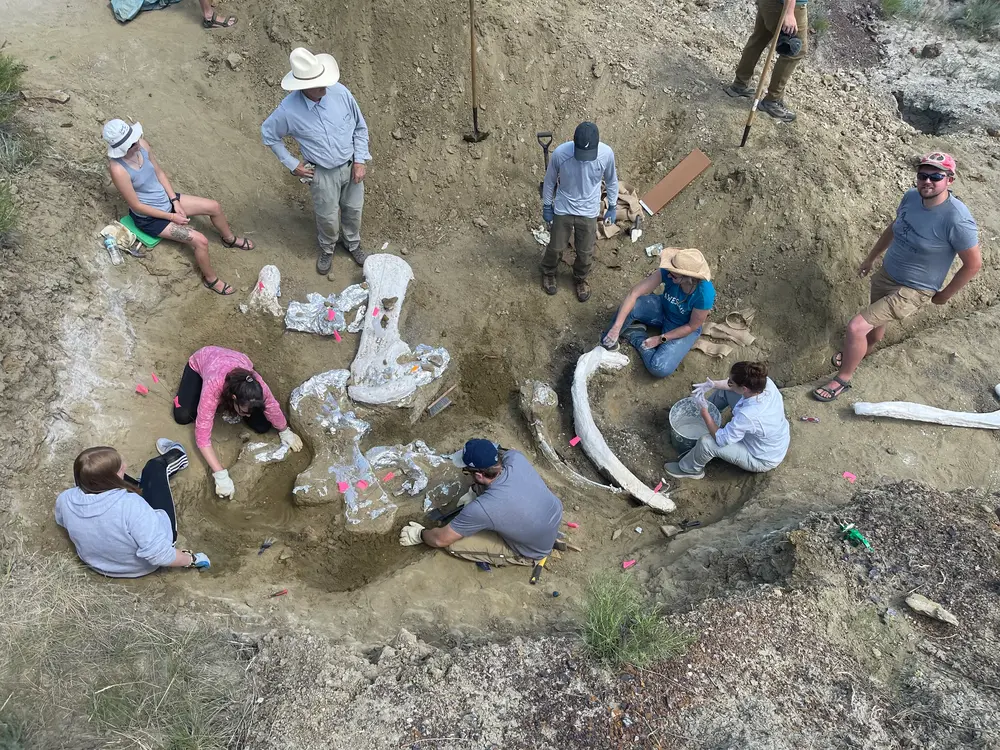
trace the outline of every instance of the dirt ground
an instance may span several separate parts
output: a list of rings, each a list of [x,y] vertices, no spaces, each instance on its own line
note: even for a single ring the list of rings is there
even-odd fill
[[[2,0],[8,51],[29,65],[28,84],[71,93],[64,106],[35,100],[22,114],[51,144],[40,167],[17,184],[24,220],[16,246],[3,248],[0,406],[9,428],[0,510],[44,550],[65,553],[69,544],[50,514],[56,494],[71,483],[72,457],[91,444],[115,444],[137,467],[162,435],[193,445],[191,431],[173,424],[169,403],[188,355],[215,343],[247,352],[280,400],[315,373],[350,365],[356,344],[285,331],[279,321],[238,312],[262,265],[273,262],[282,272],[282,302],[339,290],[362,277],[350,258],[338,255],[329,281],[314,272],[315,233],[307,191],[260,143],[259,124],[279,101],[289,49],[300,44],[334,54],[369,123],[373,160],[366,183],[363,241],[368,251],[404,252],[416,275],[407,297],[404,339],[448,347],[454,363],[434,388],[458,384],[454,406],[432,419],[360,409],[377,425],[365,446],[418,439],[445,453],[478,434],[537,456],[517,404],[517,388],[529,377],[551,383],[564,406],[558,449],[581,473],[594,471],[567,443],[574,434],[568,391],[577,357],[591,347],[626,290],[655,267],[642,248],[655,242],[702,248],[714,271],[720,313],[753,305],[756,343],[719,362],[693,352],[673,377],[657,383],[635,362],[618,377],[595,380],[596,414],[612,446],[640,478],[654,485],[671,453],[665,413],[696,382],[722,375],[736,359],[767,359],[792,419],[792,447],[785,465],[761,478],[713,465],[705,482],[676,489],[674,520],[701,520],[705,527],[666,544],[656,528],[666,520],[621,498],[573,491],[537,458],[587,553],[560,559],[536,588],[518,568],[487,573],[428,550],[400,549],[390,537],[362,548],[339,532],[335,507],[297,509],[289,502],[292,483],[308,456],[269,467],[260,485],[228,505],[214,499],[208,469],[199,458],[175,482],[181,543],[210,553],[213,569],[197,576],[165,572],[121,585],[175,607],[225,613],[246,630],[273,624],[370,645],[405,628],[436,648],[515,635],[528,639],[475,646],[494,660],[522,649],[547,658],[571,647],[529,638],[573,629],[589,574],[637,557],[636,576],[663,603],[690,606],[729,583],[703,574],[714,554],[763,541],[886,480],[915,480],[941,491],[995,487],[996,439],[990,433],[854,418],[851,400],[922,400],[944,407],[992,411],[1000,265],[992,250],[1000,231],[996,174],[1000,143],[979,127],[929,137],[901,120],[890,86],[877,80],[880,55],[854,55],[860,40],[882,35],[864,6],[836,6],[844,24],[824,35],[787,93],[800,118],[788,128],[758,117],[747,149],[738,148],[746,107],[724,95],[751,13],[749,4],[624,2],[612,10],[593,5],[562,6],[551,14],[528,4],[487,2],[479,9],[482,122],[492,136],[476,146],[461,141],[470,124],[465,14],[425,2],[386,6],[362,2],[339,14],[316,0],[222,6],[241,18],[232,32],[205,33],[190,1],[118,26],[104,6],[73,0],[59,6]],[[985,268],[955,300],[891,328],[884,348],[863,367],[847,400],[823,407],[808,397],[868,289],[854,271],[911,181],[910,158],[933,148],[954,152],[961,167],[956,190],[979,221]],[[543,167],[534,132],[551,129],[562,142],[582,118],[594,119],[616,152],[620,178],[645,190],[696,146],[714,165],[645,226],[641,242],[601,241],[588,304],[577,303],[565,267],[556,298],[538,289],[539,248],[528,230],[541,222],[536,189]],[[99,126],[115,115],[139,121],[178,190],[220,199],[235,228],[258,244],[252,253],[224,249],[213,236],[213,264],[238,292],[226,300],[203,290],[189,255],[164,242],[147,259],[112,268],[94,233],[124,210],[105,177]],[[243,430],[218,423],[213,438],[224,465],[238,456]],[[164,384],[143,398],[133,391],[153,371]],[[706,746],[751,746],[734,736]],[[256,548],[269,535],[276,547],[259,557]],[[563,693],[542,703],[566,711]],[[243,58],[234,71],[224,60],[234,51]],[[788,564],[768,563],[777,582]],[[601,697],[594,721],[608,721]]]

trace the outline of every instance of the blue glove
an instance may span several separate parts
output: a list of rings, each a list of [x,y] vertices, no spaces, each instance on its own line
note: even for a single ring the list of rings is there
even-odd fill
[[[604,222],[607,224],[614,224],[616,220],[617,209],[615,205],[609,208],[604,217]]]
[[[552,223],[554,219],[554,210],[552,205],[543,205],[542,213],[544,222],[547,224]]]
[[[206,569],[210,568],[211,564],[210,560],[205,553],[198,552],[193,555],[194,560],[192,567],[199,569]]]

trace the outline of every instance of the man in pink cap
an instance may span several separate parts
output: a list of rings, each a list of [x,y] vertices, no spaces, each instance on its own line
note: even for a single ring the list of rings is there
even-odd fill
[[[886,252],[884,262],[871,278],[871,304],[849,321],[842,350],[834,355],[832,362],[839,371],[832,381],[812,392],[818,401],[833,401],[849,388],[851,380],[861,361],[884,337],[886,324],[893,320],[901,321],[928,303],[945,304],[974,277],[982,265],[977,226],[968,208],[950,193],[956,174],[956,162],[950,154],[933,152],[921,158],[916,170],[915,186],[905,193],[896,213],[895,221],[886,228],[859,268],[859,277],[868,276],[876,259]],[[947,286],[942,287],[956,255],[961,259],[961,265]]]

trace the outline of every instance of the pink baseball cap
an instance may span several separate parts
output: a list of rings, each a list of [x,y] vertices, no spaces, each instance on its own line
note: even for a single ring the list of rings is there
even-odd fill
[[[945,172],[951,176],[955,176],[957,171],[957,165],[954,157],[949,154],[942,152],[931,152],[921,157],[918,166],[928,166],[935,167]]]

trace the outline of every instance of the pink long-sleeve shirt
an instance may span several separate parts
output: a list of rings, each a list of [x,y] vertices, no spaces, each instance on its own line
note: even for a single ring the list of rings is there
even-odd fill
[[[253,363],[245,354],[221,347],[209,346],[196,351],[190,358],[188,365],[203,378],[203,384],[195,424],[195,436],[197,447],[202,448],[210,446],[215,415],[219,406],[227,374],[234,369],[239,368],[250,370],[262,386],[266,417],[275,428],[280,431],[288,427],[287,420],[274,396],[260,374],[253,370]]]

